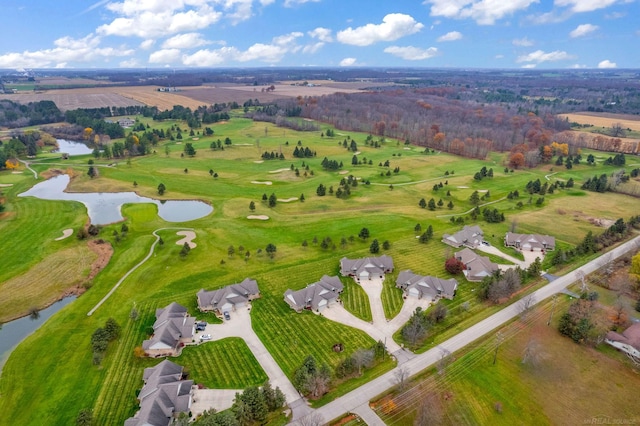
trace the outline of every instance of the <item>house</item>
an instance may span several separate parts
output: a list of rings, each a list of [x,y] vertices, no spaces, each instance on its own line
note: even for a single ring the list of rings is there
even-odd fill
[[[423,276],[415,274],[410,269],[399,273],[396,283],[396,287],[402,289],[405,295],[411,297],[415,297],[419,299],[427,299],[434,302],[442,298],[453,299],[457,289],[458,283],[455,279],[450,279],[446,280],[431,276]]]
[[[555,238],[547,235],[531,234],[518,234],[510,232],[507,232],[505,238],[505,246],[508,246],[525,251],[539,251],[543,252],[555,249]]]
[[[462,247],[463,246],[471,248],[475,248],[482,244],[484,240],[482,231],[479,226],[476,225],[472,226],[464,226],[462,230],[452,235],[444,233],[442,241],[443,242],[456,248]]]
[[[217,290],[209,291],[202,289],[197,293],[198,308],[204,312],[212,311],[221,317],[225,312],[230,312],[238,308],[244,307],[253,300],[260,297],[257,281],[247,278],[240,283],[232,284]]]
[[[304,309],[308,309],[319,312],[332,305],[338,300],[339,296],[343,290],[343,285],[339,278],[334,276],[332,277],[325,275],[319,281],[309,285],[306,288],[296,291],[288,289],[284,295],[284,299],[289,305],[293,309],[300,313]]]
[[[473,251],[468,248],[464,248],[464,249],[454,254],[455,258],[462,262],[465,266],[465,270],[463,272],[468,281],[482,281],[483,278],[491,275],[498,270],[498,265],[490,261],[488,257],[478,255]]]
[[[125,426],[169,426],[180,413],[188,413],[191,409],[193,380],[184,380],[183,367],[165,359],[154,367],[146,368],[143,375],[144,384],[138,396],[140,404],[140,409],[136,415],[124,421]]]
[[[166,307],[156,310],[156,320],[153,326],[153,334],[151,338],[144,341],[142,346],[147,356],[153,357],[166,356],[178,356],[183,345],[193,341],[195,319],[189,315],[186,308],[174,302]]]
[[[117,122],[121,127],[126,128],[132,127],[135,123],[135,120],[132,119],[128,117],[127,117],[125,118],[124,118],[117,120]]]
[[[608,332],[605,337],[605,342],[635,358],[640,359],[640,323],[635,323],[620,334],[613,331]]]
[[[352,260],[345,257],[341,259],[341,274],[344,276],[348,276],[353,278],[357,281],[364,279],[369,280],[376,277],[383,278],[385,274],[393,272],[394,268],[392,257],[385,255],[378,257],[370,257]]]

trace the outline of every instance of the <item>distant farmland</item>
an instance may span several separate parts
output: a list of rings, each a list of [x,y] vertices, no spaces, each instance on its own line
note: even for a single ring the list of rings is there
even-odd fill
[[[581,113],[565,114],[560,114],[559,117],[567,118],[571,122],[575,122],[583,125],[588,124],[598,127],[606,127],[610,128],[614,123],[620,123],[624,129],[629,129],[637,131],[640,131],[640,116],[629,115],[625,114],[598,113],[584,112],[579,112]]]

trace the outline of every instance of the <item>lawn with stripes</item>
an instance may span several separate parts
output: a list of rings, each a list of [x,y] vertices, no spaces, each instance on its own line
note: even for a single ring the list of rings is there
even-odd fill
[[[364,290],[350,278],[342,277],[341,280],[344,286],[344,290],[340,297],[343,303],[344,308],[355,316],[365,321],[372,322],[372,315],[369,298]]]
[[[383,282],[383,287],[381,297],[383,307],[385,316],[388,319],[393,319],[401,310],[404,302],[402,290],[396,287],[397,272],[392,274],[387,276]]]

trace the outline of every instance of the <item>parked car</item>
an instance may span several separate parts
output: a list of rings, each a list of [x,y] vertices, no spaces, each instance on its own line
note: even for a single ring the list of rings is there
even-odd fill
[[[196,332],[203,331],[205,330],[207,323],[205,322],[199,322],[197,323],[196,324]]]
[[[203,341],[211,340],[211,335],[209,334],[203,334],[205,335],[201,335],[200,340]]]
[[[228,311],[225,311],[223,315],[224,315],[224,319],[228,321],[229,319],[230,321],[230,315]]]
[[[482,241],[482,245],[488,246],[492,245],[490,243],[486,241]]]

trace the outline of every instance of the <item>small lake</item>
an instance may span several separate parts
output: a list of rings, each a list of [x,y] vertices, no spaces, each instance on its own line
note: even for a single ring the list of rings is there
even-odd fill
[[[58,152],[62,153],[66,153],[72,156],[92,154],[93,150],[89,148],[86,144],[80,142],[76,142],[63,139],[56,139],[59,148]]]
[[[69,176],[65,174],[57,176],[37,184],[27,191],[18,195],[22,197],[32,196],[44,200],[61,200],[81,202],[86,206],[91,223],[97,225],[104,225],[124,220],[120,211],[123,204],[136,203],[151,203],[158,205],[158,215],[167,222],[185,222],[205,217],[213,211],[213,207],[201,201],[193,200],[174,200],[162,201],[140,196],[134,192],[104,193],[84,193],[64,192],[70,181]]]
[[[14,348],[23,340],[43,324],[47,320],[65,306],[77,298],[74,296],[62,299],[47,308],[40,311],[38,319],[33,319],[29,316],[17,319],[4,324],[0,330],[0,371]]]

